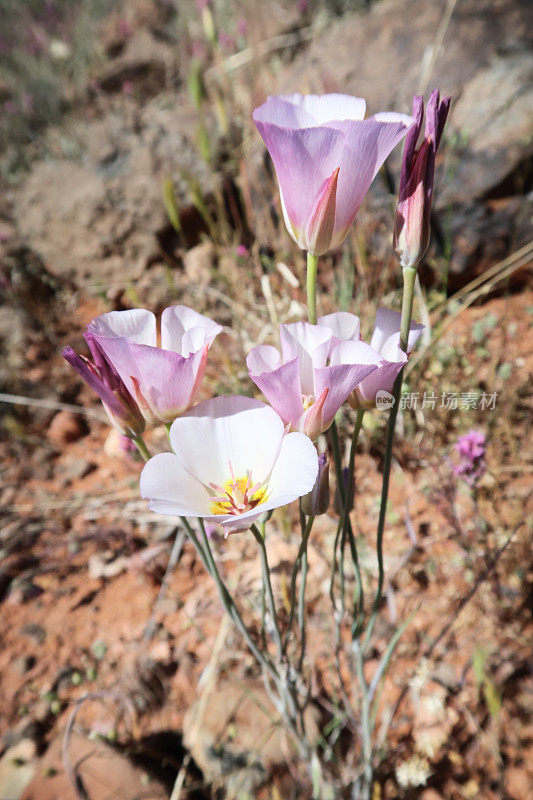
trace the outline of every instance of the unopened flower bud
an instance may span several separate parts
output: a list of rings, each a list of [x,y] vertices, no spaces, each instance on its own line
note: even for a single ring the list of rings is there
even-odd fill
[[[424,256],[429,245],[430,235],[430,222],[436,154],[449,110],[450,98],[446,97],[441,100],[438,90],[433,90],[427,108],[424,138],[418,150],[416,147],[424,116],[424,103],[421,95],[413,99],[413,115],[415,123],[407,135],[402,165],[399,193],[399,200],[395,219],[393,244],[397,256],[403,268],[415,267]]]
[[[348,510],[351,511],[354,505],[355,474],[352,478],[351,487],[349,483],[350,472],[348,468],[343,468],[342,473],[342,478],[343,480],[345,497],[350,497],[350,506]],[[344,506],[341,497],[338,485],[335,490],[334,501],[334,509],[338,516],[341,517],[344,511]]]
[[[318,516],[326,513],[329,507],[330,498],[329,477],[329,457],[327,451],[318,456],[318,473],[314,487],[308,494],[302,497],[302,509],[305,514],[309,516]]]

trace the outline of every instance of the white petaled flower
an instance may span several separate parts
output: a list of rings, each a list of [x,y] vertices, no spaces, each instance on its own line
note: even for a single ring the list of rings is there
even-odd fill
[[[247,529],[264,512],[285,505],[310,492],[314,485],[318,471],[318,455],[310,439],[302,433],[288,433],[280,416],[269,406],[257,400],[242,396],[221,396],[201,403],[175,420],[170,429],[169,437],[174,453],[159,454],[150,459],[143,469],[140,480],[141,497],[149,500],[149,508],[155,512],[168,515],[198,517],[221,524],[226,534]]]

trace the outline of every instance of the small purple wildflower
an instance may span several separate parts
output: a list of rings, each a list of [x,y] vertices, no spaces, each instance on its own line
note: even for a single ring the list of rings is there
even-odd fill
[[[246,37],[248,30],[248,24],[245,18],[244,17],[240,17],[237,22],[237,31],[240,36],[244,38]]]
[[[249,251],[247,247],[243,244],[239,244],[236,248],[236,252],[237,256],[241,257],[245,257],[249,255]]]
[[[470,485],[474,485],[482,476],[486,472],[485,451],[485,434],[480,431],[471,430],[459,438],[455,445],[455,449],[461,460],[459,464],[453,464],[453,470],[455,475],[461,478]]]

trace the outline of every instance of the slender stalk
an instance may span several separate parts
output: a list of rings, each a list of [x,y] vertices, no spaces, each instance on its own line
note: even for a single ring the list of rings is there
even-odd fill
[[[132,439],[137,448],[142,458],[146,462],[152,457],[144,441],[143,437],[140,435]]]
[[[301,511],[303,517],[302,528],[302,537],[298,553],[295,560],[291,576],[290,597],[290,607],[289,618],[284,643],[284,653],[286,651],[294,618],[296,611],[296,587],[297,577],[302,561],[304,555],[307,551],[307,545],[314,521],[314,517],[310,516],[306,523],[305,516]],[[301,622],[302,617],[299,615],[300,630],[302,631]],[[305,585],[304,587],[304,595],[305,593]]]
[[[312,324],[317,324],[316,298],[317,280],[318,257],[308,252],[307,255],[307,293],[308,315],[309,322]]]
[[[365,410],[358,409],[351,442],[348,469],[348,490],[343,509],[342,524],[341,555],[344,548],[346,536],[348,536],[355,573],[356,581],[355,616],[352,631],[353,637],[357,636],[360,630],[362,623],[362,617],[364,609],[364,591],[357,552],[357,548],[354,535],[349,535],[348,529],[349,515],[351,509],[353,505],[354,495],[354,484],[355,456],[358,438],[362,426]]]
[[[302,567],[300,587],[298,607],[298,623],[301,635],[301,648],[298,666],[299,671],[301,671],[305,657],[306,643],[305,612],[305,597],[308,566],[307,546],[314,520],[314,516],[310,516],[308,520],[307,524],[298,555],[297,561],[301,561]],[[292,602],[291,604],[291,612],[292,610]]]
[[[344,614],[344,552],[346,543],[348,539],[356,578],[354,621],[351,635],[356,636],[360,631],[364,594],[357,552],[357,547],[350,520],[349,513],[353,500],[353,478],[355,462],[355,454],[358,437],[362,426],[364,411],[358,410],[352,440],[350,452],[348,492],[347,497],[342,467],[337,427],[334,421],[330,428],[330,435],[334,460],[338,491],[342,507],[340,532],[339,571],[342,612]]]
[[[278,651],[278,657],[280,664],[283,657],[283,647],[279,625],[275,606],[275,602],[270,577],[270,571],[264,539],[261,534],[256,525],[252,523],[251,530],[260,548],[260,552],[263,578],[263,582],[266,589],[266,593],[269,610],[271,616],[275,639]]]
[[[200,520],[200,529],[203,542],[203,549],[200,545],[199,554],[203,550],[207,563],[207,567],[215,582],[225,609],[240,631],[253,655],[261,666],[265,668],[278,687],[280,678],[277,671],[271,662],[257,647],[245,626],[241,616],[233,600],[221,578],[213,556],[203,522],[203,520]],[[194,532],[191,539],[197,549],[200,544]]]
[[[356,796],[362,800],[371,800],[373,793],[373,753],[371,732],[370,707],[368,685],[365,678],[364,671],[364,659],[362,650],[358,639],[353,640],[353,649],[355,657],[355,662],[360,690],[361,701],[360,708],[360,723],[362,740],[363,760],[363,773],[362,780],[359,784],[360,791]]]
[[[386,515],[392,458],[392,454],[396,420],[399,409],[404,370],[402,369],[395,381],[393,391],[394,402],[389,414],[384,460],[382,489],[377,534],[378,584],[370,618],[365,637],[364,650],[369,646],[378,610],[382,595],[384,579],[383,552],[383,537]],[[416,269],[412,267],[403,268],[403,294],[401,320],[400,347],[406,353],[411,320],[416,274]]]

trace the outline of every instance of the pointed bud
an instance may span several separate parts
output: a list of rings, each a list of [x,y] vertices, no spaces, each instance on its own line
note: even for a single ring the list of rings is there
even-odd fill
[[[337,186],[340,167],[338,167],[323,184],[320,190],[319,197],[307,229],[307,250],[314,255],[321,255],[331,248],[335,225],[336,205]]]
[[[310,407],[305,415],[303,423],[303,431],[310,439],[314,441],[324,429],[323,414],[322,416],[323,407],[329,392],[329,387],[327,387]]]
[[[302,497],[302,510],[308,516],[318,516],[326,513],[329,507],[330,498],[329,477],[329,457],[327,451],[318,456],[318,475],[313,489],[306,495]]]
[[[91,363],[87,358],[77,355],[71,347],[66,347],[62,353],[63,358],[75,369],[82,378],[98,395],[102,401],[111,423],[124,435],[130,438],[135,438],[143,433],[145,426],[145,422],[137,404],[112,366],[105,358],[104,354],[87,339],[96,363]]]
[[[415,267],[424,256],[429,245],[430,235],[430,222],[435,166],[435,158],[449,110],[450,98],[445,96],[441,102],[438,90],[434,90],[428,102],[424,138],[420,147],[416,149],[417,140],[421,131],[424,113],[423,97],[418,96],[413,99],[413,115],[415,122],[407,136],[402,163],[398,205],[395,219],[393,245],[397,256],[403,268]]]

